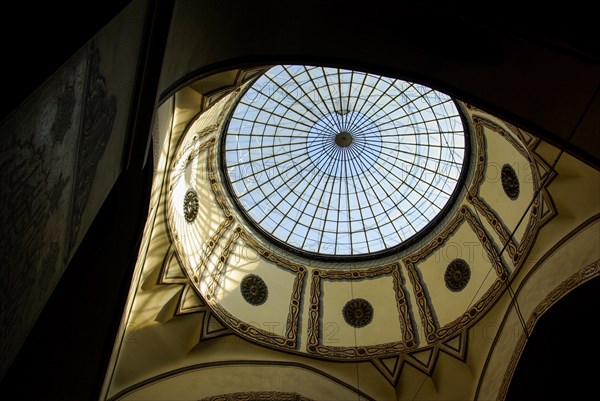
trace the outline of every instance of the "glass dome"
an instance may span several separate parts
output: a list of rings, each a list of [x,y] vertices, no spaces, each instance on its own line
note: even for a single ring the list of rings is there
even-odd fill
[[[347,69],[295,65],[274,66],[254,81],[237,101],[222,136],[222,164],[229,189],[243,215],[261,233],[287,249],[311,257],[343,259],[372,257],[407,246],[425,232],[447,209],[460,188],[464,173],[468,145],[467,134],[456,104],[449,96],[422,85],[401,80]]]

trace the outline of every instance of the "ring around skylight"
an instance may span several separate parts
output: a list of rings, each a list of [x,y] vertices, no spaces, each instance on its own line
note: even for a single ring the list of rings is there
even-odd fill
[[[222,165],[230,191],[243,214],[264,235],[290,250],[309,256],[339,259],[366,258],[402,248],[416,239],[441,216],[458,191],[462,179],[468,144],[464,127],[456,105],[450,97],[423,85],[347,69],[294,65],[272,67],[250,85],[232,111],[222,139]]]

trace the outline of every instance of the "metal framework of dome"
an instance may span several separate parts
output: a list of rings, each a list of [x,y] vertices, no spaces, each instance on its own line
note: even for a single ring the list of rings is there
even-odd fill
[[[468,155],[468,137],[457,106],[449,96],[425,86],[397,79],[352,70],[311,66],[290,65],[272,67],[253,82],[239,98],[231,113],[222,138],[222,165],[229,189],[243,215],[261,233],[285,248],[303,255],[337,259],[367,258],[403,248],[426,232],[447,210],[460,188]]]

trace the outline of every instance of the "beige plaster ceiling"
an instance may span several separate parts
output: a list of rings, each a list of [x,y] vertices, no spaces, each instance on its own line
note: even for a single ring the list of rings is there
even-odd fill
[[[541,312],[572,288],[598,274],[598,216],[600,201],[595,185],[600,179],[599,172],[522,130],[472,106],[459,102],[470,132],[472,154],[466,181],[450,212],[428,235],[405,250],[371,261],[339,263],[302,258],[266,241],[240,215],[226,188],[217,162],[223,125],[241,90],[262,69],[230,71],[202,79],[178,91],[157,108],[154,124],[155,177],[150,211],[135,275],[103,392],[104,399],[200,399],[229,394],[257,394],[261,392],[286,392],[315,400],[365,399],[380,400],[419,399],[503,399],[522,345],[523,323],[530,331]],[[373,320],[362,328],[351,327],[341,314],[345,303],[354,298],[367,299],[374,308]],[[470,278],[462,291],[449,291],[443,278],[449,264],[459,257],[470,265]],[[269,292],[261,306],[247,303],[238,286],[249,273],[261,277]],[[504,191],[499,172],[508,163],[519,177],[519,196],[512,200]],[[191,188],[198,196],[196,216],[187,221],[183,200]],[[555,272],[566,259],[572,263]],[[572,185],[582,190],[575,196]]]

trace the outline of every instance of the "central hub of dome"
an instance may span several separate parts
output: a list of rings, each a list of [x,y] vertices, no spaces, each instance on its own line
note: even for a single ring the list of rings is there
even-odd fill
[[[339,133],[338,133],[335,138],[335,143],[340,147],[347,147],[351,145],[353,141],[353,137],[352,136],[349,132],[343,131]]]
[[[306,135],[306,152],[312,164],[311,170],[317,171],[335,179],[346,179],[360,176],[370,169],[379,159],[382,151],[383,141],[379,127],[367,116],[357,111],[349,111],[342,117],[337,113],[324,113],[312,126]]]

